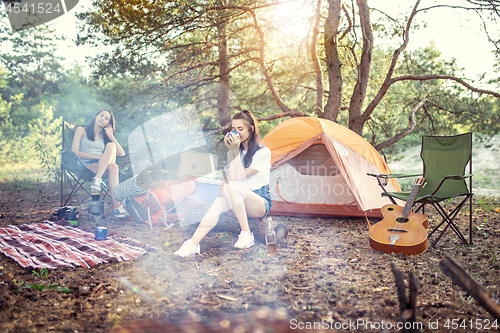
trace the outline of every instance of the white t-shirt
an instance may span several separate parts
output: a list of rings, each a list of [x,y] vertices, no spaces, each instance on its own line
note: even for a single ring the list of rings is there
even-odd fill
[[[256,190],[264,186],[269,184],[269,178],[271,166],[271,153],[270,149],[266,147],[259,143],[260,150],[256,151],[249,166],[251,168],[257,170],[257,172],[248,178],[244,180],[235,181],[235,183],[239,184],[247,188],[252,191]],[[244,158],[247,152],[243,150],[240,154],[241,160],[244,166]]]

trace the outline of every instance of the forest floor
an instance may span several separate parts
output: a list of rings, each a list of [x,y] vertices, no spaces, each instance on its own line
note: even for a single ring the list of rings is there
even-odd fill
[[[285,243],[278,245],[278,256],[267,257],[265,244],[258,242],[251,249],[239,250],[232,247],[238,236],[222,227],[209,233],[201,245],[201,255],[187,258],[176,257],[172,254],[194,231],[195,225],[167,229],[163,226],[156,226],[152,229],[147,225],[112,217],[108,202],[105,215],[98,224],[108,226],[108,232],[130,237],[155,247],[157,252],[131,261],[101,264],[90,269],[80,268],[52,270],[47,276],[39,277],[40,272],[22,268],[10,258],[0,254],[0,332],[146,332],[146,326],[152,332],[254,332],[288,332],[321,328],[327,332],[340,331],[358,332],[371,331],[394,331],[400,316],[395,281],[389,263],[394,263],[407,276],[412,271],[420,283],[416,317],[421,326],[418,331],[448,332],[497,331],[492,316],[440,271],[439,262],[447,255],[459,264],[495,298],[500,298],[500,213],[496,211],[500,205],[497,198],[478,197],[474,199],[473,214],[474,245],[470,247],[462,245],[453,232],[447,232],[435,249],[430,246],[422,255],[413,256],[373,251],[368,242],[368,224],[365,218],[303,218],[275,216],[273,221],[287,224],[289,232]],[[40,222],[48,219],[59,202],[59,193],[56,185],[45,183],[15,182],[0,182],[0,227]],[[93,231],[96,221],[80,211],[79,228]],[[468,236],[468,206],[458,216],[458,226]],[[20,287],[27,285],[54,285],[70,288],[71,292]],[[429,208],[429,225],[436,226],[437,218]]]

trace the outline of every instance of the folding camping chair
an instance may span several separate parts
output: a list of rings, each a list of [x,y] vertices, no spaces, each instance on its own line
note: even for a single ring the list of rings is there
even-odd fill
[[[425,185],[418,190],[415,202],[420,204],[416,210],[417,213],[421,208],[424,213],[424,206],[429,203],[436,209],[443,219],[441,223],[431,231],[428,237],[432,236],[445,222],[446,225],[432,246],[436,245],[448,228],[451,228],[465,245],[472,245],[472,166],[472,132],[454,136],[422,136],[421,158],[423,162]],[[384,187],[387,183],[388,178],[396,178],[422,176],[422,174],[414,175],[379,175],[369,174],[376,177],[384,191],[381,195],[389,197],[395,203],[394,198],[406,201],[411,191],[393,192],[386,192]],[[459,212],[465,205],[469,200],[469,243],[465,238],[455,223],[455,219]],[[448,211],[444,207],[449,205],[442,202],[454,198],[460,198],[460,202],[455,207]],[[469,164],[469,174],[465,174],[467,164]],[[467,186],[466,178],[469,180]]]
[[[80,158],[73,152],[71,150],[73,139],[77,126],[63,120],[62,137],[61,160],[61,177],[60,182],[61,206],[66,206],[74,196],[79,204],[79,200],[76,194],[82,188],[91,198],[91,192],[85,187],[86,183],[91,181],[95,175],[92,171],[85,167]],[[64,188],[65,184],[69,184],[71,190],[65,201],[64,199]],[[128,159],[128,155],[121,158],[124,159],[119,168],[122,169]],[[105,196],[111,197],[110,193],[104,188]]]

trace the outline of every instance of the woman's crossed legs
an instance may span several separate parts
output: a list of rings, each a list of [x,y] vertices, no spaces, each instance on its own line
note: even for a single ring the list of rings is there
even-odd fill
[[[102,179],[102,178],[106,172],[108,173],[110,194],[113,201],[113,207],[116,208],[122,206],[119,202],[114,199],[113,194],[114,189],[119,183],[119,170],[118,166],[115,162],[116,158],[116,145],[111,142],[106,145],[104,152],[100,155],[98,163],[94,163],[87,165],[87,168],[96,174],[95,178]]]

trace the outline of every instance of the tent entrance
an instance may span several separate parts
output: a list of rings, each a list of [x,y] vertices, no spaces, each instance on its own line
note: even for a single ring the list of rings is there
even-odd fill
[[[288,161],[288,164],[291,166],[301,174],[304,175],[333,177],[338,175],[339,171],[326,147],[323,143],[317,143],[312,145]]]
[[[300,153],[278,167],[272,170],[270,174],[270,190],[272,200],[300,206],[305,204],[316,205],[356,206],[356,201],[343,176],[339,171],[338,168],[324,144],[321,143],[310,146]]]

